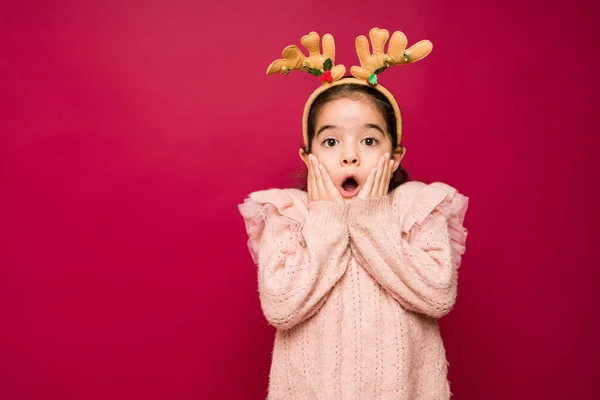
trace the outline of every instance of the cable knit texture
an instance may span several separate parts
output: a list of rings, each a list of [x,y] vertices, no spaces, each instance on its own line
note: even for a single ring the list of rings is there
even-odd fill
[[[464,253],[467,231],[462,225],[469,200],[445,183],[406,182],[384,197],[352,200],[347,206],[327,201],[308,202],[307,193],[296,189],[274,189],[252,193],[239,207],[249,236],[249,250],[258,268],[258,282],[261,306],[267,321],[277,328],[269,384],[269,399],[446,399],[450,397],[446,356],[437,321],[452,309],[457,295],[457,271]]]

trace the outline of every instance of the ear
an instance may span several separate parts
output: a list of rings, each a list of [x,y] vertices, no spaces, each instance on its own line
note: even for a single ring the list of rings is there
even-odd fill
[[[393,169],[394,173],[398,169],[403,158],[406,153],[406,147],[402,146],[398,146],[391,156],[392,159],[394,160],[393,165]]]
[[[308,168],[308,155],[305,151],[304,148],[301,147],[299,150],[299,155],[302,160],[306,165]]]

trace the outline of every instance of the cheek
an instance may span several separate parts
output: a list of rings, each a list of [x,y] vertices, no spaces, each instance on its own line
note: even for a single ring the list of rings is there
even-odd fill
[[[336,166],[339,166],[339,162],[335,162],[335,157],[330,156],[332,155],[326,155],[328,156],[321,157],[320,162],[331,172],[335,170]]]
[[[363,167],[364,167],[367,173],[377,166],[379,154],[377,154],[372,157],[367,158],[363,163]]]
[[[336,172],[336,167],[339,167],[339,158],[335,151],[314,151],[313,153],[317,158],[320,164],[324,165],[327,170],[331,174]]]
[[[382,145],[381,150],[381,154],[387,153],[386,152],[391,154],[392,152],[392,143],[390,138],[386,138],[386,139]]]
[[[364,152],[361,158],[361,163],[365,167],[369,169],[374,168],[378,163],[380,157],[384,155],[386,151],[382,147],[377,149],[370,149]]]

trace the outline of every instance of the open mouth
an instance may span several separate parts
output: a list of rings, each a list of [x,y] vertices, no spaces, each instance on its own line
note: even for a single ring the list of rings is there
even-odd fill
[[[355,177],[350,176],[352,177],[347,177],[343,182],[341,186],[342,190],[341,192],[343,197],[347,198],[355,196],[358,193],[359,189],[359,185]]]

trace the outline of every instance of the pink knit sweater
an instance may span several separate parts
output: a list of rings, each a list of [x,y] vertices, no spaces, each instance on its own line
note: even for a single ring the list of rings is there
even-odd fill
[[[407,182],[384,197],[354,200],[347,205],[326,201],[308,202],[306,192],[293,189],[274,189],[252,193],[239,208],[244,218],[249,236],[249,249],[258,267],[258,284],[262,309],[269,323],[277,328],[270,375],[269,399],[446,399],[450,397],[445,351],[436,320],[448,313],[455,303],[457,288],[457,272],[465,246],[467,231],[462,225],[469,200],[444,183]]]

